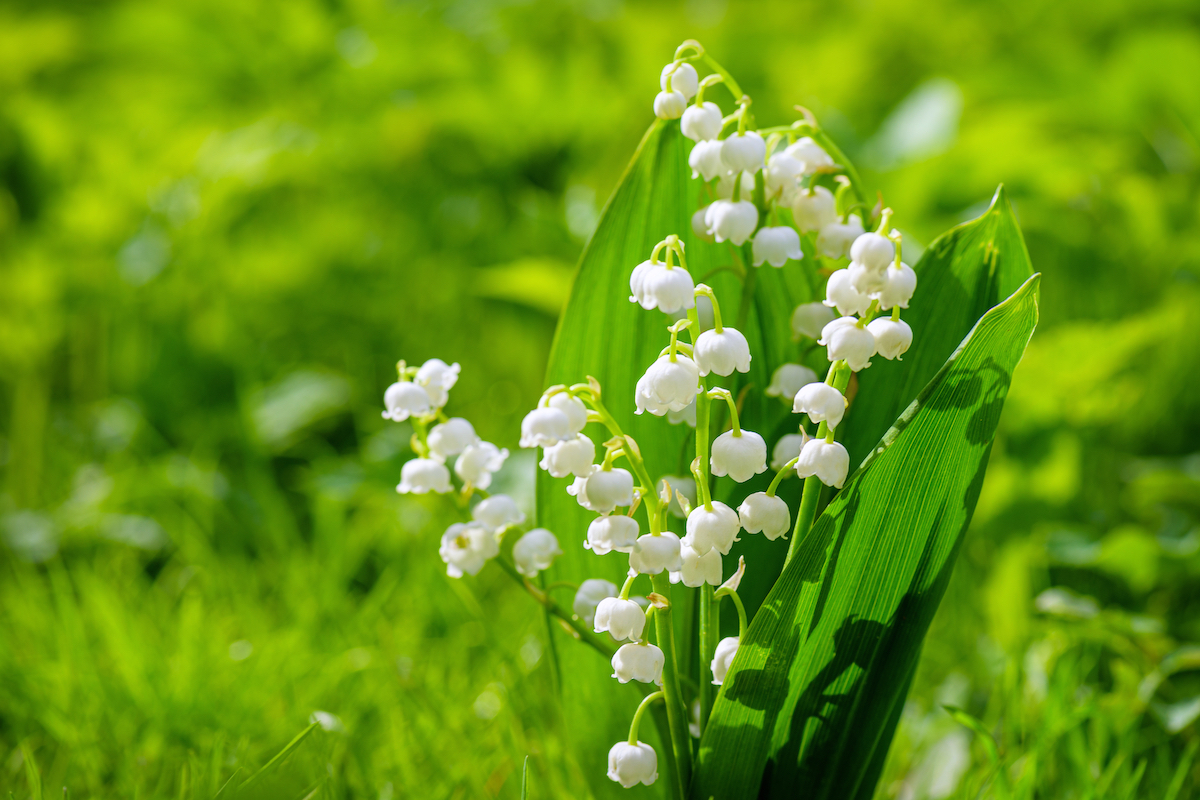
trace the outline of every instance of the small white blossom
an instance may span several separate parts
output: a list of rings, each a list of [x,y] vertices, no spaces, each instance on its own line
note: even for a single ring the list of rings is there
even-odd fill
[[[825,256],[831,258],[841,258],[846,257],[853,242],[864,230],[860,216],[856,214],[851,214],[846,223],[836,222],[830,223],[822,227],[817,237],[817,249]]]
[[[627,640],[634,641],[640,640],[646,622],[645,613],[639,604],[631,600],[618,597],[609,597],[598,601],[593,620],[594,632],[599,633],[607,632],[617,641]]]
[[[529,412],[522,421],[522,433],[519,444],[522,448],[548,447],[572,437],[570,418],[560,409],[549,407],[541,407]]]
[[[765,392],[767,396],[778,397],[787,405],[791,405],[794,397],[801,387],[819,379],[817,375],[812,369],[799,364],[785,363],[776,369]]]
[[[727,200],[732,199],[733,191],[740,174],[740,199],[748,199],[755,188],[754,174],[747,172],[737,173],[725,172],[723,166],[715,189],[716,199]]]
[[[742,429],[739,434],[731,430],[721,434],[712,443],[711,468],[713,476],[728,476],[737,482],[741,483],[766,470],[766,445],[764,439],[757,433]]]
[[[597,606],[603,599],[617,596],[619,592],[618,587],[610,581],[594,578],[583,581],[575,595],[572,607],[573,612],[589,627],[593,625]]]
[[[476,504],[471,513],[474,520],[483,524],[494,530],[500,529],[510,525],[519,525],[525,521],[526,516],[510,496],[503,494],[494,494]]]
[[[885,286],[885,270],[874,270],[856,261],[852,261],[845,270],[849,274],[850,284],[854,290],[864,295],[873,296]]]
[[[509,454],[508,448],[498,448],[494,444],[484,441],[478,441],[466,447],[455,462],[455,472],[463,481],[477,488],[486,490],[491,483],[493,473],[501,469]]]
[[[722,126],[722,115],[720,107],[714,103],[706,101],[702,106],[696,105],[691,105],[683,112],[681,120],[681,130],[683,135],[695,141],[714,140],[719,136]]]
[[[669,355],[659,357],[638,381],[635,388],[635,413],[640,414],[647,410],[658,417],[670,411],[680,411],[689,405],[696,397],[700,372],[698,367],[692,359],[677,353],[673,361]]]
[[[669,485],[672,490],[671,499],[667,510],[671,515],[684,520],[686,516],[675,494],[680,493],[686,498],[689,506],[696,506],[697,490],[695,479],[687,476],[665,475],[659,481],[656,488],[661,495],[664,485]]]
[[[657,308],[668,314],[694,306],[694,282],[689,272],[681,266],[667,266],[665,262],[655,262],[647,261],[637,266],[631,275],[630,285],[631,289],[630,302],[636,302],[646,310]]]
[[[905,263],[901,263],[898,269],[894,264],[885,270],[883,287],[879,290],[878,297],[880,304],[880,309],[886,311],[896,306],[906,309],[916,287],[917,277],[914,270]]]
[[[729,376],[735,370],[744,373],[749,372],[751,357],[748,342],[742,333],[730,327],[723,327],[722,331],[708,330],[700,334],[694,345],[693,357],[700,375],[707,375],[712,372],[722,376]]]
[[[793,218],[799,229],[803,232],[818,232],[826,226],[837,222],[836,205],[836,197],[825,187],[817,186],[805,191],[797,192],[792,201]]]
[[[781,437],[773,448],[772,455],[771,468],[775,470],[783,469],[791,460],[797,458],[803,446],[811,437],[806,433],[802,431],[794,434],[787,434]]]
[[[713,675],[712,684],[717,685],[722,685],[738,649],[739,637],[727,637],[718,642],[711,664],[711,671]]]
[[[653,105],[655,115],[661,119],[668,120],[679,119],[687,107],[687,98],[679,91],[662,91],[656,95]]]
[[[556,538],[552,532],[543,528],[534,528],[523,535],[515,544],[513,550],[513,559],[518,572],[527,577],[535,577],[541,571],[549,568],[557,556],[562,555],[562,551]]]
[[[566,490],[568,494],[575,497],[580,506],[588,510],[600,513],[599,509],[593,506],[586,493],[586,487],[587,479],[589,476],[600,469],[597,465],[592,465],[590,469],[584,470],[577,474],[573,482],[568,486]]]
[[[828,442],[824,439],[814,438],[804,445],[795,469],[799,477],[804,478],[816,475],[824,484],[841,489],[848,474],[849,456],[844,446],[837,442]]]
[[[752,262],[754,266],[761,266],[764,261],[779,269],[789,260],[798,260],[803,258],[799,235],[794,228],[787,226],[761,227],[754,236],[752,250]]]
[[[418,370],[415,376],[414,381],[426,390],[434,407],[439,408],[445,405],[448,401],[448,392],[457,382],[461,368],[459,363],[447,364],[440,359],[434,358],[426,361]]]
[[[428,492],[432,492],[444,494],[452,491],[449,470],[439,460],[424,458],[416,458],[407,462],[402,466],[400,483],[397,487],[397,492],[402,493],[424,494]]]
[[[678,411],[672,411],[668,410],[667,415],[668,422],[673,425],[686,424],[693,428],[696,428],[696,402],[694,398],[687,406]]]
[[[844,395],[834,387],[823,382],[815,382],[804,387],[795,395],[792,413],[807,414],[812,422],[817,423],[827,421],[829,429],[834,429],[840,424],[848,404]]]
[[[671,532],[665,531],[658,535],[646,534],[638,538],[629,559],[630,568],[641,574],[653,575],[666,571],[675,571],[681,569],[681,546],[679,537]]]
[[[617,678],[620,683],[627,683],[631,681],[662,685],[662,672],[665,662],[664,653],[655,645],[643,642],[641,643],[626,643],[619,648],[610,661],[614,670],[612,677]]]
[[[625,788],[630,788],[640,783],[648,786],[653,784],[657,778],[657,757],[653,747],[639,741],[633,745],[623,741],[614,745],[609,752],[607,777],[619,783]]]
[[[700,240],[711,243],[716,241],[709,230],[706,221],[708,206],[704,206],[694,212],[691,218],[691,225],[693,233]]]
[[[833,272],[827,280],[826,291],[827,298],[822,305],[832,308],[836,307],[837,311],[844,316],[863,313],[869,308],[871,301],[869,295],[857,291],[852,284],[852,272],[848,269],[840,269]]]
[[[857,317],[844,316],[827,324],[818,343],[827,347],[829,361],[845,360],[850,368],[856,372],[870,366],[870,358],[877,352],[874,337],[865,327],[859,327]]]
[[[436,457],[444,460],[450,456],[459,454],[469,445],[478,439],[474,429],[470,422],[464,418],[454,417],[433,427],[429,432],[427,442],[431,453]]]
[[[631,553],[638,537],[639,529],[637,521],[630,517],[622,515],[607,515],[598,517],[590,523],[584,547],[591,550],[598,555],[603,555],[613,551]]]
[[[780,152],[769,155],[764,180],[766,193],[770,196],[779,195],[783,203],[789,204],[798,188],[797,180],[803,171],[803,164],[788,154]]]
[[[762,532],[767,539],[772,541],[787,534],[791,524],[790,512],[786,503],[780,498],[768,495],[764,492],[757,492],[747,496],[738,509],[738,513],[741,527],[749,533]]]
[[[803,164],[803,175],[811,175],[823,168],[833,166],[833,160],[824,149],[819,146],[811,137],[802,137],[785,149],[784,153],[790,156]]]
[[[384,401],[386,410],[382,414],[383,418],[399,422],[407,419],[411,416],[420,417],[429,414],[432,410],[432,403],[429,395],[424,388],[412,382],[402,381],[391,384],[385,392]]]
[[[706,223],[716,242],[728,241],[739,247],[753,234],[758,222],[758,210],[752,202],[745,200],[734,201],[728,200],[718,200],[710,204],[706,213]]]
[[[686,524],[687,534],[683,541],[700,555],[704,555],[714,550],[723,555],[727,554],[737,538],[740,525],[737,513],[725,503],[713,500],[711,512],[702,504],[696,506],[688,517]]]
[[[752,173],[763,167],[765,162],[766,148],[763,138],[755,130],[732,134],[722,142],[721,157],[728,170],[732,172],[742,171]]]
[[[443,535],[438,553],[447,565],[447,573],[450,577],[459,578],[465,574],[476,575],[488,561],[499,554],[499,544],[492,530],[480,522],[452,524]]]
[[[692,178],[701,178],[706,182],[710,181],[725,173],[725,166],[720,157],[721,149],[721,142],[716,140],[698,141],[693,147],[689,155],[688,162],[692,170]]]
[[[633,502],[633,476],[628,470],[621,468],[612,468],[608,470],[598,468],[586,478],[585,485],[586,495],[593,509],[603,514],[608,514],[617,506],[630,507]]]
[[[895,258],[895,245],[891,240],[879,233],[869,232],[861,235],[855,239],[850,250],[850,256],[852,260],[875,272],[880,272],[889,266]]]
[[[562,478],[572,474],[578,475],[590,471],[595,458],[595,445],[590,438],[582,434],[578,434],[574,437],[545,448],[539,466],[555,478]]]
[[[797,341],[802,337],[807,337],[815,340],[819,337],[824,326],[835,318],[833,311],[820,301],[816,301],[798,305],[791,316],[791,326],[793,333],[793,339]]]
[[[674,585],[681,582],[686,586],[692,588],[698,587],[706,583],[713,586],[720,585],[722,578],[722,554],[715,547],[704,554],[699,553],[687,543],[685,538],[681,544],[681,569],[670,573],[670,580]]]
[[[565,392],[557,392],[548,399],[548,407],[560,409],[568,416],[569,428],[572,434],[579,434],[587,424],[587,408],[583,401]]]
[[[867,328],[875,338],[876,346],[878,354],[888,360],[895,359],[900,360],[900,356],[908,350],[912,343],[913,333],[910,326],[902,320],[893,320],[887,317],[880,317],[868,324]]]
[[[699,86],[698,74],[693,66],[689,63],[684,62],[676,66],[673,62],[663,67],[660,77],[660,88],[664,91],[674,90],[681,93],[689,100],[697,94]]]

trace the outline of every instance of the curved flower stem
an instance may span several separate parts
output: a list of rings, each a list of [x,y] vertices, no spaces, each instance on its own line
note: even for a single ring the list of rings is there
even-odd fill
[[[718,62],[707,53],[702,51],[699,60],[720,76],[736,101],[742,97],[743,93],[741,87],[727,70]]]
[[[638,743],[638,731],[642,717],[651,704],[657,700],[665,698],[663,693],[660,689],[645,696],[639,705],[631,722],[628,740],[628,744],[635,745]]]
[[[741,437],[741,431],[738,413],[737,406],[732,394],[729,390],[722,387],[717,387],[709,390],[709,398],[718,399],[723,399],[728,407],[731,415],[732,432],[735,437]]]
[[[715,646],[713,640],[718,632],[718,624],[715,612],[717,608],[713,600],[714,587],[707,583],[700,586],[699,599],[699,675],[698,692],[700,707],[700,724],[701,735],[706,727],[711,713],[713,694],[711,663]]]
[[[559,618],[571,631],[575,638],[596,650],[607,659],[611,659],[617,650],[584,626],[574,615],[568,613],[552,598],[544,591],[535,586],[527,579],[516,571],[515,567],[503,558],[494,559],[508,575],[519,584],[540,604],[551,614]]]
[[[678,767],[675,774],[674,795],[681,799],[686,797],[686,790],[692,769],[691,744],[686,712],[681,693],[678,667],[675,648],[671,605],[657,609],[655,614],[656,636],[657,644],[664,654],[663,691],[675,760]],[[665,571],[652,576],[653,590],[664,597],[670,597],[670,581]]]
[[[657,535],[661,533],[661,503],[654,490],[655,484],[650,477],[644,462],[633,440],[624,433],[615,419],[600,400],[596,393],[586,385],[572,387],[573,394],[576,390],[583,395],[596,413],[600,422],[606,426],[613,435],[626,440],[625,456],[642,485],[648,488],[641,501],[646,505],[647,515],[651,534]]]
[[[786,475],[794,468],[798,461],[798,456],[789,461],[784,467],[779,470],[766,491],[767,496],[774,497],[779,485]]]

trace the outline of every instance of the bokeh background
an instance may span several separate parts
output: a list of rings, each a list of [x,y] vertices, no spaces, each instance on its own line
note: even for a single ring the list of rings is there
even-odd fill
[[[521,415],[535,402],[573,264],[650,118],[659,71],[683,38],[698,37],[752,94],[760,124],[788,123],[795,102],[811,107],[919,243],[982,211],[998,183],[1007,185],[1043,283],[1041,325],[1015,381],[971,534],[936,622],[877,796],[901,798],[1000,796],[987,742],[941,709],[961,706],[994,735],[1003,756],[1035,776],[1036,797],[1185,797],[1200,784],[1200,526],[1200,7],[1185,0],[1018,2],[618,2],[108,0],[94,3],[8,1],[0,13],[0,785],[19,799],[70,790],[72,797],[213,797],[230,778],[255,771],[314,719],[321,724],[272,778],[278,797],[518,797],[527,754],[530,797],[587,797],[586,764],[567,748],[536,607],[497,570],[466,581],[447,580],[435,543],[451,514],[436,502],[394,493],[409,432],[379,418],[380,399],[398,358],[458,361],[464,369],[450,404],[489,440],[515,449]],[[501,483],[528,503],[534,465],[527,453],[511,459]]]

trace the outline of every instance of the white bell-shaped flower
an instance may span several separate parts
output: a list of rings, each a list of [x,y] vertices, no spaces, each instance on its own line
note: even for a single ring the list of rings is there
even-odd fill
[[[429,449],[434,456],[443,460],[451,456],[459,454],[469,445],[478,440],[475,430],[469,421],[463,418],[455,417],[433,427],[428,434],[427,441]]]
[[[418,370],[414,378],[415,382],[423,387],[429,395],[432,405],[436,408],[442,408],[448,401],[448,392],[457,382],[461,368],[458,363],[448,364],[440,359],[434,358],[426,361]]]
[[[638,381],[635,388],[635,413],[640,414],[647,410],[658,417],[670,411],[680,411],[689,405],[696,397],[700,372],[698,366],[692,359],[677,353],[673,361],[669,355],[659,357]]]
[[[730,327],[723,327],[722,331],[708,330],[700,334],[695,343],[693,351],[694,362],[698,368],[700,375],[707,375],[711,372],[726,377],[736,370],[743,373],[748,373],[751,357],[748,342],[742,333]]]
[[[732,172],[742,171],[752,173],[763,167],[765,162],[766,150],[765,140],[755,131],[747,131],[743,133],[735,133],[722,141],[721,157],[728,170]]]
[[[579,434],[587,424],[587,408],[583,401],[565,392],[557,392],[548,399],[548,407],[560,409],[568,416],[569,428],[572,434]]]
[[[728,241],[739,247],[753,234],[758,221],[758,211],[754,204],[746,200],[733,201],[729,200],[717,200],[708,206],[706,213],[706,223],[716,242]]]
[[[481,523],[494,530],[498,530],[509,525],[519,525],[525,521],[526,517],[513,498],[505,494],[494,494],[476,504],[471,513],[474,520]]]
[[[614,596],[602,599],[597,605],[593,620],[594,632],[599,633],[607,632],[617,641],[627,640],[634,641],[640,640],[646,623],[645,613],[639,604],[635,601]]]
[[[755,187],[754,175],[748,172],[736,173],[726,172],[723,167],[715,188],[716,198],[722,200],[731,200],[734,188],[740,176],[740,199],[747,199],[751,197]]]
[[[704,206],[694,212],[691,218],[691,225],[693,233],[699,240],[711,243],[716,241],[709,230],[706,221],[708,206]]]
[[[582,434],[578,434],[574,437],[545,448],[539,466],[555,478],[562,478],[572,474],[590,473],[595,457],[595,445],[590,438]]]
[[[490,486],[493,474],[501,469],[509,454],[508,448],[499,448],[494,444],[484,441],[477,441],[463,450],[455,464],[455,473],[466,483],[470,484],[476,488],[485,490]]]
[[[728,476],[737,482],[741,483],[766,470],[767,449],[764,439],[757,433],[742,429],[739,434],[731,430],[721,434],[712,443],[711,468],[713,476]]]
[[[698,74],[692,64],[684,62],[677,66],[672,63],[665,66],[660,75],[660,88],[664,91],[676,91],[681,93],[689,100],[697,94],[699,86]]]
[[[725,174],[726,169],[720,155],[721,151],[721,142],[717,140],[707,140],[696,142],[689,155],[688,162],[693,178],[701,178],[706,182]]]
[[[694,282],[689,272],[681,266],[668,266],[663,262],[644,262],[634,270],[631,276],[631,302],[636,302],[643,308],[648,310],[656,308],[668,314],[694,306]]]
[[[787,505],[781,498],[768,495],[764,492],[757,492],[747,496],[737,510],[741,527],[749,533],[757,533],[762,532],[767,539],[772,541],[786,535],[791,525],[790,512]]]
[[[673,516],[680,519],[685,519],[686,515],[679,503],[675,493],[681,493],[687,500],[689,508],[696,506],[697,489],[695,480],[688,476],[666,475],[659,480],[655,490],[661,495],[665,484],[672,488],[671,498],[668,507],[668,512]]]
[[[686,538],[681,543],[681,569],[670,573],[670,581],[674,584],[681,583],[690,588],[695,588],[707,583],[713,586],[719,586],[722,580],[722,554],[716,549],[710,549],[706,554],[701,554],[688,544]]]
[[[586,478],[585,489],[587,497],[593,509],[603,514],[608,514],[617,506],[627,507],[633,504],[633,476],[628,470],[621,468],[597,469]]]
[[[639,535],[639,525],[635,519],[624,515],[608,515],[598,517],[590,523],[584,547],[591,550],[598,555],[603,555],[613,551],[631,553]]]
[[[795,469],[799,477],[804,478],[816,475],[824,484],[841,489],[848,474],[849,456],[844,446],[837,442],[828,442],[824,439],[814,438],[804,445]]]
[[[886,270],[876,271],[858,262],[852,261],[845,271],[849,274],[850,284],[856,292],[873,297],[884,287]]]
[[[519,444],[522,448],[548,447],[570,438],[574,435],[571,429],[570,418],[560,409],[549,407],[540,407],[529,412],[522,421],[522,432]]]
[[[702,106],[691,105],[683,112],[681,120],[681,130],[683,135],[695,141],[715,140],[719,136],[722,126],[722,115],[720,107],[714,103],[706,101]]]
[[[492,530],[478,522],[452,524],[443,535],[439,549],[439,554],[447,566],[447,573],[450,577],[459,578],[465,574],[476,575],[490,559],[499,554],[499,544]]]
[[[401,470],[401,480],[396,490],[400,493],[424,494],[430,492],[443,494],[452,491],[449,471],[442,462],[435,459],[423,458],[416,458],[405,463]]]
[[[657,757],[653,747],[640,741],[632,745],[624,741],[614,745],[609,752],[607,774],[610,779],[619,783],[625,788],[630,788],[640,783],[648,786],[653,784],[657,778]]]
[[[698,555],[705,555],[714,550],[722,555],[727,554],[735,541],[740,527],[737,513],[725,503],[713,500],[711,512],[702,504],[696,506],[689,515],[686,523],[687,533],[684,540]]]
[[[765,392],[769,396],[778,397],[787,405],[791,405],[795,395],[801,387],[819,379],[816,373],[810,368],[803,365],[791,363],[785,363],[776,369]]]
[[[827,280],[826,291],[827,297],[823,304],[828,307],[837,309],[838,313],[847,316],[864,313],[870,306],[871,300],[869,295],[860,292],[854,288],[850,269],[840,269],[834,271]]]
[[[679,91],[662,91],[655,96],[653,106],[656,117],[666,120],[680,119],[687,107],[687,98]]]
[[[606,580],[593,578],[583,581],[575,595],[572,606],[573,611],[589,628],[593,625],[597,606],[603,599],[618,596],[619,588],[613,583]]]
[[[860,216],[856,214],[851,214],[846,223],[837,222],[829,223],[821,228],[817,240],[817,249],[825,256],[831,258],[841,258],[846,257],[852,244],[864,231]]]
[[[588,510],[600,513],[599,509],[593,506],[587,495],[586,489],[587,479],[592,474],[600,469],[598,465],[592,465],[590,469],[586,469],[577,474],[573,482],[568,486],[566,490],[568,494],[576,498],[577,502],[584,508]]]
[[[811,437],[806,433],[802,431],[794,434],[786,434],[779,439],[773,449],[770,467],[775,470],[783,469],[790,461],[798,457],[803,446]]]
[[[629,558],[630,568],[641,574],[652,575],[667,571],[675,571],[681,569],[681,545],[679,537],[671,532],[665,531],[658,535],[646,534],[638,538]]]
[[[893,320],[887,317],[882,317],[874,320],[867,325],[867,329],[875,337],[876,347],[878,354],[888,360],[897,359],[908,350],[912,343],[913,335],[911,327],[904,320]]]
[[[791,316],[791,326],[795,340],[805,337],[816,339],[820,337],[823,327],[835,318],[834,312],[821,301],[816,301],[798,305]]]
[[[845,360],[850,368],[856,372],[870,366],[870,358],[877,352],[874,337],[865,327],[858,327],[858,318],[845,316],[828,323],[822,332],[822,338],[818,340],[818,344],[826,346],[829,361]]]
[[[764,177],[765,189],[768,196],[779,196],[785,204],[789,205],[797,189],[797,180],[803,171],[803,165],[797,160],[783,152],[778,152],[770,155],[767,161],[767,165]]]
[[[875,272],[881,272],[891,264],[895,257],[895,244],[884,235],[873,232],[867,232],[856,238],[851,247],[850,254],[852,261],[856,262]]]
[[[836,205],[835,196],[825,187],[817,186],[805,191],[796,192],[791,204],[795,223],[802,232],[818,232],[826,226],[837,222]]]
[[[432,402],[426,390],[418,384],[408,381],[392,383],[387,389],[384,396],[385,410],[382,414],[383,418],[399,422],[407,419],[411,416],[420,417],[429,414],[433,409]]]
[[[644,642],[640,643],[627,643],[618,648],[611,661],[614,672],[612,676],[622,683],[633,681],[652,684],[662,685],[662,672],[665,662],[664,653],[655,645]]]
[[[696,402],[694,398],[693,401],[679,411],[672,411],[668,410],[667,415],[668,422],[673,425],[686,424],[693,428],[696,428]]]
[[[796,394],[793,404],[793,413],[807,414],[812,422],[817,423],[827,421],[829,429],[834,429],[840,424],[848,404],[844,395],[834,387],[823,382],[815,382],[805,386]]]
[[[712,684],[717,685],[722,685],[738,649],[739,643],[739,637],[726,637],[718,643],[710,666],[713,677]]]
[[[562,551],[556,538],[552,532],[543,528],[535,528],[522,535],[513,548],[513,559],[518,573],[530,578],[535,577],[541,571],[549,568],[557,556],[562,555]]]
[[[780,269],[789,259],[798,260],[803,258],[799,235],[794,228],[787,226],[761,227],[754,236],[752,246],[753,266],[761,266],[764,261]]]
[[[802,137],[785,149],[784,153],[790,156],[803,164],[803,175],[810,175],[823,168],[833,166],[834,162],[827,152],[810,137]]]
[[[903,308],[908,308],[908,304],[915,290],[917,279],[914,269],[902,262],[898,268],[893,265],[888,267],[884,272],[884,280],[882,288],[877,292],[881,310],[887,311],[896,306]]]

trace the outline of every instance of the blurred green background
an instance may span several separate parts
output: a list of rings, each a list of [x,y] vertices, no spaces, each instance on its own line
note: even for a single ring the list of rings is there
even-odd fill
[[[0,787],[20,798],[45,797],[210,797],[256,770],[313,720],[320,725],[258,790],[261,797],[518,798],[527,753],[531,798],[583,797],[600,763],[578,763],[556,712],[541,615],[498,570],[464,582],[447,580],[435,543],[451,516],[437,501],[395,495],[408,432],[378,415],[397,358],[441,357],[464,367],[448,411],[470,418],[483,437],[515,450],[521,414],[534,404],[573,264],[650,118],[659,71],[682,38],[698,37],[753,95],[760,125],[790,122],[795,102],[812,108],[919,243],[979,213],[1000,181],[1008,186],[1043,284],[1043,321],[1015,381],[973,528],[929,641],[878,797],[1186,797],[1200,785],[1200,312],[1200,8],[1193,2],[760,2],[311,2],[7,2],[0,9],[0,708]],[[528,451],[510,460],[500,482],[528,503],[533,466]],[[981,720],[977,734],[941,709],[948,703]]]

